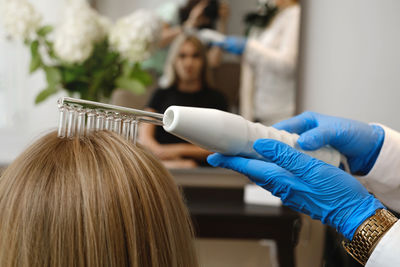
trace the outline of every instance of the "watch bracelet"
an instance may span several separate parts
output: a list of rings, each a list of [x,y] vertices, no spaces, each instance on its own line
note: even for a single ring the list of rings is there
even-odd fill
[[[389,230],[394,223],[398,220],[392,213],[385,209],[378,209],[375,214],[367,219],[359,226],[354,235],[352,241],[342,242],[343,246],[347,252],[349,254],[362,265],[365,265],[369,258],[372,253],[373,249],[377,243],[387,230]]]

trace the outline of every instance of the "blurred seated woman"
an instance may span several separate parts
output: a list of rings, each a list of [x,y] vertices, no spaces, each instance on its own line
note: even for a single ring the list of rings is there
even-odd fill
[[[155,9],[163,24],[161,36],[160,37],[159,48],[150,59],[142,63],[143,68],[154,70],[158,78],[162,73],[167,57],[169,47],[176,37],[185,32],[191,32],[202,29],[213,29],[223,34],[227,33],[226,32],[229,15],[229,6],[226,2],[217,0],[186,0],[181,5],[176,1],[162,1],[160,7]],[[216,46],[210,46],[207,51],[207,57],[211,67],[215,67],[219,66],[222,58],[222,50]]]
[[[163,78],[165,88],[158,88],[151,97],[146,110],[153,112],[163,113],[169,106],[174,105],[199,107],[220,109],[226,111],[227,109],[227,102],[224,96],[219,92],[213,89],[210,82],[210,76],[207,64],[206,48],[202,44],[196,37],[188,35],[181,35],[175,41],[171,47]],[[139,139],[141,143],[149,148],[155,155],[159,157],[166,166],[170,168],[185,168],[194,167],[205,162],[206,156],[211,153],[194,145],[188,143],[164,131],[162,127],[144,123],[140,126]]]
[[[121,137],[112,132],[100,131],[81,139],[59,139],[56,132],[50,133],[37,141],[18,157],[7,169],[0,179],[0,267],[17,266],[22,267],[65,266],[132,266],[136,267],[161,266],[198,266],[193,243],[194,241],[189,217],[177,187],[169,173],[149,152],[126,141]]]

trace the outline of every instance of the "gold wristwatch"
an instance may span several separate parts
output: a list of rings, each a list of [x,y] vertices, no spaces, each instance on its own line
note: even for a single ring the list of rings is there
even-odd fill
[[[381,237],[385,234],[398,219],[390,212],[384,209],[380,209],[376,211],[376,214],[370,217],[366,220],[357,228],[356,232],[353,237],[352,241],[347,242],[343,241],[342,244],[346,251],[356,260],[363,265],[365,265],[373,250],[379,241]]]

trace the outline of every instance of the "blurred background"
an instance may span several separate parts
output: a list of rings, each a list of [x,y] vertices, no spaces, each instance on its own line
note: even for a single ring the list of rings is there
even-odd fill
[[[198,35],[206,50],[214,88],[225,98],[226,110],[240,114],[251,120],[272,124],[276,120],[308,110],[370,122],[379,122],[399,131],[400,127],[400,50],[399,17],[400,2],[396,0],[342,0],[260,1],[223,0],[214,7],[215,19],[201,24],[206,7],[198,8],[199,16],[192,12],[199,3],[188,8],[186,18],[179,17],[180,10],[191,1],[135,0],[90,0],[90,7],[108,20],[110,25],[138,10],[143,9],[153,13],[159,24],[159,36],[167,43],[163,45],[156,44],[150,57],[154,59],[155,53],[165,50],[164,58],[155,65],[143,63],[149,59],[140,59],[141,66],[135,71],[135,65],[129,65],[140,84],[118,78],[106,98],[100,98],[115,104],[138,108],[152,108],[159,112],[152,103],[156,102],[155,92],[163,90],[162,81],[166,69],[164,65],[176,39],[183,31],[192,33],[205,28],[215,30],[214,35]],[[76,91],[54,90],[38,104],[38,94],[54,82],[51,70],[42,67],[32,70],[32,41],[24,45],[24,38],[14,38],[8,31],[11,25],[0,22],[0,166],[7,166],[26,146],[40,135],[57,126],[57,99],[64,95],[83,96]],[[200,239],[198,245],[203,266],[277,266],[276,245],[266,240],[249,241],[220,239],[216,240]],[[297,266],[335,266],[326,263],[326,231],[319,223],[303,218],[296,258]],[[73,0],[30,0],[29,2],[42,17],[41,25],[61,26],[73,12],[66,12],[70,5],[83,1]],[[209,178],[216,174],[200,171],[191,172],[175,170],[175,175],[185,183],[185,177],[195,174]],[[242,177],[235,177],[229,183],[222,182],[217,187],[244,187]],[[283,104],[276,108],[261,110],[257,101],[264,100]],[[12,0],[1,0],[0,13],[4,22],[11,13],[6,4]],[[179,60],[182,60],[182,46],[176,45],[176,60],[169,64],[178,69]],[[21,20],[30,14],[17,15],[12,28],[16,31],[22,27]],[[46,33],[44,28],[43,33],[50,38],[57,38],[57,30]],[[286,12],[295,5],[299,11]],[[274,117],[263,117],[264,113],[277,115]],[[171,34],[171,38],[163,39],[166,33]],[[172,83],[177,89],[181,87],[179,83]],[[294,29],[287,35],[284,29]],[[194,184],[198,184],[198,180],[190,178]],[[286,41],[288,46],[278,46]],[[232,37],[229,44],[225,37]],[[143,30],[147,28],[146,24],[141,26]],[[175,69],[175,75],[182,75]],[[253,54],[252,49],[261,55]],[[47,62],[44,55],[42,61]]]

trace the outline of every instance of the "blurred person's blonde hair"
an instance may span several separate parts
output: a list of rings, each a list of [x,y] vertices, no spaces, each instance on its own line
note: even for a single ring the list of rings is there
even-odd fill
[[[213,86],[213,84],[210,69],[208,65],[207,53],[207,49],[200,40],[196,37],[192,35],[188,34],[180,34],[174,41],[171,45],[168,54],[166,62],[164,68],[164,73],[160,79],[159,84],[162,88],[168,88],[174,85],[176,85],[179,79],[178,75],[176,71],[175,64],[179,54],[181,48],[187,41],[194,45],[199,53],[203,63],[201,73],[201,81],[203,87],[209,87]]]
[[[166,169],[148,152],[125,141],[122,137],[110,132],[103,131],[94,133],[83,139],[61,139],[53,132],[41,138],[31,146],[10,165],[0,178],[0,267],[15,266],[28,267],[51,266],[132,266],[136,267],[151,266],[182,266],[198,266],[194,248],[193,232],[187,210],[183,203],[180,193],[173,179]]]

